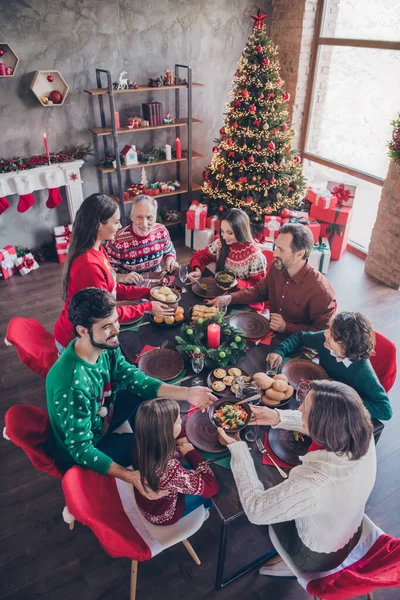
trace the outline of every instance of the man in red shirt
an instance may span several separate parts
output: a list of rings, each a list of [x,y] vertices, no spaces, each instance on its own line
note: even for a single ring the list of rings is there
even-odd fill
[[[250,304],[263,301],[269,301],[270,309],[270,325],[272,330],[287,335],[291,335],[300,331],[318,331],[327,329],[330,321],[334,315],[336,308],[335,293],[327,278],[308,264],[308,258],[313,246],[313,238],[311,233],[304,225],[288,223],[282,226],[276,241],[274,253],[275,259],[266,276],[257,286],[222,296],[208,303],[217,305],[226,304]]]

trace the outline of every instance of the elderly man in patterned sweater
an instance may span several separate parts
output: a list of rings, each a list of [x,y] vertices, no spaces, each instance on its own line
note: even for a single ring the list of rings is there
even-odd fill
[[[146,272],[160,271],[163,259],[167,271],[171,272],[179,266],[176,260],[176,252],[171,240],[167,228],[161,224],[156,222],[157,216],[157,202],[154,198],[144,195],[139,195],[132,201],[132,208],[130,216],[132,223],[118,232],[114,240],[107,243],[106,248],[111,264],[118,273],[117,280],[123,283],[138,283],[140,279],[140,274]]]
[[[189,400],[190,388],[190,402],[197,407],[208,408],[215,399],[208,388],[199,386],[188,388],[171,385],[147,376],[136,367],[125,360],[119,348],[119,323],[114,299],[109,292],[96,288],[86,288],[74,294],[69,307],[69,318],[73,325],[77,338],[72,341],[49,372],[46,381],[47,404],[51,425],[51,447],[60,466],[66,469],[76,464],[129,482],[142,490],[139,474],[125,467],[130,466],[133,441],[133,434],[114,434],[113,431],[135,412],[141,401],[166,396],[179,401]],[[117,384],[124,388],[117,393]]]

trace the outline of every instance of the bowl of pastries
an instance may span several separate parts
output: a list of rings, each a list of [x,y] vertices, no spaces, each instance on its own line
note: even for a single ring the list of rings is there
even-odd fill
[[[216,316],[218,312],[218,308],[214,306],[209,306],[197,304],[190,309],[189,314],[189,319],[195,321],[198,319],[202,319],[203,321],[208,320]]]
[[[294,388],[288,383],[288,378],[282,374],[278,374],[273,377],[269,376],[265,373],[260,372],[253,375],[253,378],[259,380],[261,384],[261,403],[270,407],[275,407],[282,406],[288,403],[294,392]]]
[[[181,296],[179,292],[175,288],[174,290],[169,287],[165,286],[156,286],[149,291],[153,299],[168,305],[172,308],[176,309],[180,300]]]

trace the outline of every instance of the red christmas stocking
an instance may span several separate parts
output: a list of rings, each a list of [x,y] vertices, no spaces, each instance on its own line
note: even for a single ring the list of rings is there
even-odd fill
[[[48,190],[49,194],[48,195],[48,199],[46,203],[46,206],[50,209],[52,209],[58,206],[62,201],[62,196],[61,196],[59,188],[58,187],[56,188],[49,188]]]
[[[0,197],[0,215],[4,213],[9,207],[10,206],[6,198],[7,197]]]
[[[17,208],[18,212],[22,213],[26,211],[33,205],[35,200],[33,194],[31,193],[27,193],[29,194],[21,194]]]

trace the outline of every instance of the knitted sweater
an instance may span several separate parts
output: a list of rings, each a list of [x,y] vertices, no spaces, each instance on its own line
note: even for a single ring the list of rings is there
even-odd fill
[[[75,336],[72,325],[68,318],[68,309],[71,298],[77,291],[89,287],[95,287],[108,290],[118,300],[132,300],[142,298],[148,295],[149,289],[126,285],[116,282],[116,274],[110,264],[104,248],[100,247],[99,251],[93,248],[74,259],[71,266],[68,287],[68,296],[59,318],[55,325],[54,333],[56,340],[65,348]],[[136,306],[121,306],[117,307],[118,318],[121,323],[132,320],[146,312],[151,310],[151,302],[145,302]]]
[[[213,473],[208,465],[195,449],[186,454],[185,458],[193,470],[188,470],[181,465],[179,452],[177,452],[169,459],[166,471],[161,477],[159,484],[159,490],[169,490],[169,495],[159,500],[149,500],[140,494],[136,488],[134,489],[137,503],[142,513],[147,520],[158,525],[169,525],[178,521],[184,512],[184,494],[199,495],[206,498],[213,496],[218,492],[218,485]]]
[[[126,361],[119,349],[103,351],[95,364],[88,363],[79,357],[74,350],[75,339],[69,345],[47,374],[46,383],[47,406],[52,430],[51,443],[60,462],[67,466],[78,464],[106,475],[113,460],[95,447],[108,428],[112,415],[117,383],[145,399],[155,398],[162,382],[147,376],[136,367]],[[104,405],[108,408],[108,414],[104,418],[98,415],[99,408]]]
[[[151,229],[150,233],[146,236],[139,236],[133,231],[132,224],[120,230],[113,241],[106,244],[106,248],[111,264],[117,271],[121,269],[125,272],[146,272],[159,271],[161,268],[161,262],[169,256],[176,258],[176,252],[169,235],[168,228],[156,222]]]
[[[320,365],[325,369],[331,379],[345,383],[355,389],[362,399],[372,418],[383,420],[389,420],[392,416],[392,411],[389,399],[384,389],[380,383],[375,373],[369,360],[361,360],[353,362],[347,367],[342,361],[338,361],[324,346],[325,339],[324,332],[300,332],[284,340],[274,351],[282,356],[283,358],[305,347],[314,349],[318,352]]]
[[[265,490],[257,475],[253,461],[246,443],[242,441],[228,445],[232,455],[231,467],[244,511],[251,522],[260,525],[283,522],[294,520],[298,534],[302,541],[311,551],[329,553],[340,550],[354,535],[361,523],[367,500],[373,488],[376,475],[376,458],[374,442],[372,438],[367,454],[358,460],[352,461],[346,456],[339,456],[326,450],[317,450],[301,457],[302,464],[292,469],[287,480],[271,488]],[[300,412],[291,410],[279,411],[281,419],[280,428],[304,432]]]
[[[266,260],[259,247],[255,241],[250,243],[235,243],[231,245],[229,253],[225,262],[225,269],[235,275],[238,280],[246,280],[248,286],[253,286],[264,278],[266,274]],[[193,255],[190,262],[191,269],[198,267],[202,272],[209,264],[217,261],[222,247],[220,237],[211,244],[205,248],[197,251]]]

